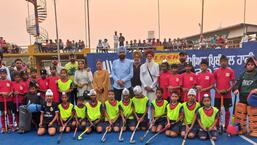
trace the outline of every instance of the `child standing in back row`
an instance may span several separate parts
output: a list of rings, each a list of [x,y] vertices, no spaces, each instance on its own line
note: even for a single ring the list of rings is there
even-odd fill
[[[60,101],[60,99],[58,89],[57,82],[59,79],[59,78],[56,73],[58,72],[56,72],[56,68],[55,66],[51,66],[50,69],[51,75],[47,78],[49,89],[51,89],[53,93],[53,100],[55,103],[59,103]]]
[[[181,75],[182,87],[183,93],[183,97],[182,101],[184,102],[188,101],[188,97],[187,96],[189,89],[194,88],[196,84],[196,77],[195,73],[191,72],[191,71],[193,67],[191,63],[187,62],[185,65],[185,68],[186,72]]]

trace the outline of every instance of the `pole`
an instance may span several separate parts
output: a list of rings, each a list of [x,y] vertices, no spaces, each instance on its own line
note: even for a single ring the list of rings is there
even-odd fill
[[[160,41],[160,34],[161,36],[160,32],[161,34],[160,30],[161,32],[160,21],[160,0],[158,0],[158,38]]]
[[[243,21],[244,25],[243,23],[244,27],[244,32],[243,36],[245,36],[247,32],[246,31],[246,0],[244,0],[244,23]]]
[[[88,40],[87,35],[87,0],[84,0],[84,17],[85,21],[84,19],[85,23],[84,21],[85,29],[85,46],[88,47],[88,42],[87,38]]]
[[[204,41],[203,40],[203,31],[204,23],[203,25],[204,21],[204,0],[202,0],[202,9],[201,20],[201,24],[200,37],[200,42]]]
[[[30,13],[29,2],[27,2],[27,7],[28,19],[30,17]],[[31,35],[29,33],[30,46],[32,44],[31,39]]]
[[[58,23],[57,18],[57,11],[56,4],[56,0],[54,0],[54,6],[55,18],[56,32],[57,46],[58,61],[60,64],[60,49],[59,46],[60,48],[59,42],[58,29],[58,25],[57,21]]]
[[[88,20],[87,23],[88,21],[87,27],[88,25],[88,44],[89,48],[91,48],[90,41],[91,38],[89,37],[91,37],[90,34],[91,36],[90,31],[90,16],[89,11],[90,13],[89,6],[89,0],[87,0],[87,16]]]

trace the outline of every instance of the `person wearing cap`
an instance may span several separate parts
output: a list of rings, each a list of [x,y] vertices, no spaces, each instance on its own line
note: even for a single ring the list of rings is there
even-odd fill
[[[53,92],[49,89],[48,89],[45,94],[45,101],[43,105],[42,106],[40,117],[39,129],[38,130],[37,134],[40,136],[44,135],[46,132],[47,131],[50,136],[54,136],[56,133],[57,122],[58,116],[59,111],[58,110],[57,106],[53,101]]]
[[[161,71],[159,79],[159,85],[161,89],[162,87],[163,93],[163,99],[168,100],[169,95],[170,97],[169,88],[169,79],[171,76],[171,74],[169,70],[169,64],[166,59],[164,60],[163,61],[161,65]]]
[[[134,115],[136,118],[137,124],[139,121],[139,126],[138,128],[142,130],[146,130],[148,126],[149,119],[148,118],[148,112],[147,114],[148,110],[149,102],[148,96],[147,98],[144,94],[143,96],[143,91],[141,87],[139,86],[137,86],[133,88],[133,91],[135,95],[132,99],[132,103],[134,107]]]
[[[182,87],[181,75],[178,74],[178,65],[176,64],[172,64],[171,67],[171,74],[169,78],[169,92],[174,92],[174,91],[178,93],[179,96],[181,96],[181,85]]]
[[[74,79],[74,75],[76,70],[78,70],[78,61],[76,61],[76,55],[74,54],[70,54],[69,56],[69,60],[70,60],[67,64],[66,63],[64,68],[68,71],[68,74],[71,80],[73,81]]]
[[[2,61],[3,59],[3,54],[4,53],[0,52],[0,69],[6,69],[7,73],[7,79],[10,80],[11,80],[11,74],[9,68],[3,65]],[[1,76],[0,78],[1,80]]]
[[[214,71],[215,87],[215,107],[220,108],[221,106],[221,96],[223,96],[223,100],[225,109],[225,129],[229,124],[230,117],[230,113],[229,109],[232,105],[232,96],[231,91],[234,85],[235,78],[235,74],[233,69],[231,69],[228,65],[228,58],[224,55],[223,54],[220,58],[220,68],[219,68]]]
[[[47,77],[47,71],[45,69],[41,69],[40,72],[41,78],[37,80],[38,88],[38,90],[43,98],[44,98],[45,94],[47,90],[48,88],[49,90],[49,87]]]
[[[56,68],[55,66],[51,66],[50,69],[51,74],[50,75],[47,79],[49,89],[51,89],[53,93],[53,100],[55,103],[59,103],[60,101],[59,93],[57,83],[58,80],[60,79],[56,72],[57,72]]]
[[[58,106],[59,112],[60,128],[60,132],[65,132],[69,133],[71,129],[72,123],[67,120],[69,120],[74,118],[74,114],[73,113],[74,109],[74,105],[73,104],[69,102],[69,97],[67,93],[63,92],[61,94],[61,102]]]
[[[118,101],[122,100],[121,99],[122,90],[125,88],[131,88],[131,80],[133,76],[133,62],[129,59],[126,58],[126,50],[123,46],[119,48],[118,53],[119,59],[114,60],[112,66],[111,75],[113,79],[113,87],[115,94],[115,99]]]
[[[202,107],[198,109],[197,114],[197,120],[200,127],[198,135],[201,140],[206,140],[208,136],[208,132],[210,132],[212,141],[217,139],[218,134],[217,130],[216,125],[218,121],[219,115],[219,109],[216,108],[211,105],[211,98],[209,94],[204,94],[204,95],[201,102],[202,102]]]
[[[98,69],[94,72],[93,83],[93,88],[96,90],[97,94],[97,100],[101,102],[103,105],[104,103],[107,99],[108,91],[110,87],[111,89],[110,79],[110,75],[108,71],[107,70],[103,70],[103,62],[101,60],[97,60],[96,63],[96,67]]]
[[[134,131],[136,124],[136,120],[134,118],[132,102],[130,98],[130,93],[128,89],[124,88],[122,92],[123,98],[119,103],[119,108],[123,123],[124,125],[125,123],[125,129],[128,128],[129,128],[130,131]]]
[[[182,95],[183,95],[182,101],[185,101],[183,102],[187,101],[187,94],[189,90],[190,89],[195,87],[196,85],[196,81],[197,79],[195,73],[191,72],[193,66],[192,65],[190,62],[186,62],[185,65],[185,70],[187,71],[182,74],[181,75],[181,83],[182,81],[181,85],[183,93]]]
[[[96,132],[101,133],[103,130],[103,123],[102,118],[104,113],[103,108],[101,102],[97,100],[97,94],[95,90],[93,89],[91,89],[88,95],[89,97],[90,95],[90,101],[86,103],[86,110],[87,108],[86,114],[88,121],[87,125],[88,131],[87,133],[91,133],[94,130],[96,130]]]
[[[197,78],[196,82],[197,86],[196,86],[199,92],[200,92],[200,96],[197,96],[201,98],[197,98],[198,102],[200,102],[203,97],[204,94],[206,94],[210,95],[210,91],[214,86],[214,77],[212,73],[208,70],[208,67],[209,63],[207,59],[203,59],[200,64],[200,66],[201,72],[197,74],[196,78]]]
[[[1,78],[0,83],[0,111],[2,112],[1,119],[2,128],[1,132],[4,133],[8,131],[8,129],[14,129],[13,122],[13,117],[11,112],[13,109],[13,99],[11,93],[12,95],[12,90],[11,81],[7,79],[7,70],[5,69],[0,69],[0,74]],[[8,127],[10,128],[6,128],[7,125],[5,121],[3,120],[7,119],[3,112],[4,112],[7,111],[7,114],[9,122]],[[4,104],[6,104],[6,109],[8,110],[5,110]]]
[[[151,102],[156,98],[156,96],[155,91],[158,85],[158,80],[160,75],[159,74],[159,66],[158,64],[154,62],[154,54],[153,50],[149,50],[145,52],[146,61],[140,68],[140,79],[142,83],[143,95],[148,97],[150,103]],[[149,119],[151,119],[151,110],[149,107],[149,110],[148,115]],[[149,106],[150,108],[150,105],[148,105]]]
[[[188,131],[188,138],[192,139],[193,138],[195,137],[198,131],[198,124],[196,115],[197,111],[200,107],[200,105],[197,101],[196,103],[196,91],[194,89],[190,89],[187,94],[188,101],[183,103],[182,105],[184,112],[184,116],[183,120],[184,123],[182,124],[181,133],[182,138],[184,138],[186,134],[186,131]]]

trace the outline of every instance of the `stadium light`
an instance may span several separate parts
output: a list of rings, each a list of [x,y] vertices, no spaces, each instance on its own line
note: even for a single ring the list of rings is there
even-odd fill
[[[60,48],[59,41],[58,26],[57,11],[56,4],[56,0],[54,0],[54,8],[55,18],[56,32],[57,46],[57,50],[58,62],[60,63],[61,62],[60,59]]]

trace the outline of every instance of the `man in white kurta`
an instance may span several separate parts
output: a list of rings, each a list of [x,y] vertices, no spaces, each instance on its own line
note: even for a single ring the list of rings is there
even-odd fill
[[[143,90],[143,94],[149,98],[149,101],[148,118],[151,118],[151,112],[150,105],[153,99],[154,100],[156,97],[155,92],[158,85],[159,71],[159,66],[158,64],[154,62],[153,57],[154,57],[154,53],[151,51],[147,51],[146,54],[146,61],[140,68],[140,78],[142,85]]]

